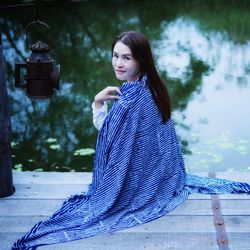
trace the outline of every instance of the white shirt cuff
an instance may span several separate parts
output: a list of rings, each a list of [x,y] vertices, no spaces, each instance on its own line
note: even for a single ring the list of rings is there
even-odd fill
[[[107,102],[104,101],[104,103],[102,107],[97,109],[96,107],[95,109],[95,105],[93,101],[92,105],[92,110],[93,114],[101,113],[106,112],[107,112],[108,107]]]
[[[104,105],[100,108],[96,109],[93,101],[92,105],[93,121],[93,123],[97,130],[100,130],[106,117],[107,117],[108,109],[108,107],[107,102],[104,102]]]

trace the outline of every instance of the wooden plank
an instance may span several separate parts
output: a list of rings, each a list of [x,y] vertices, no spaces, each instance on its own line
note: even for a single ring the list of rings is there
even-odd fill
[[[213,217],[204,215],[199,216],[193,215],[179,215],[175,216],[167,215],[158,219],[142,225],[135,227],[130,228],[125,230],[125,232],[132,232],[136,233],[141,232],[146,232],[150,233],[161,232],[174,233],[174,232],[178,233],[195,232],[200,233],[207,232],[211,233],[214,232],[215,234],[215,230],[213,222]]]
[[[158,219],[139,226],[134,227],[121,231],[121,233],[128,232],[141,233],[148,232],[146,233],[174,232],[178,233],[193,232],[215,232],[215,230],[213,222],[213,218],[210,216],[173,216],[167,215]],[[49,218],[49,216],[2,216],[0,219],[0,233],[12,233],[16,232],[20,233],[24,233],[31,229],[36,223],[42,220]]]
[[[216,176],[217,178],[221,178],[229,180],[244,182],[250,183],[250,171],[248,172],[216,172]],[[190,174],[201,176],[208,176],[208,173],[206,172],[196,172],[192,173],[187,173]]]
[[[250,200],[221,200],[221,204],[223,216],[226,215],[246,215],[250,216]]]
[[[62,199],[55,200],[53,199],[48,202],[47,200],[39,200],[33,199],[25,200],[25,202],[21,200],[7,199],[2,199],[0,209],[0,216],[7,215],[11,210],[13,216],[20,215],[50,215],[59,208],[62,204],[64,200]],[[173,211],[172,210],[171,215],[212,215],[211,204],[209,200],[187,200]],[[250,200],[221,200],[221,204],[223,212],[223,215],[250,215]],[[42,207],[42,212],[39,208]]]
[[[179,214],[186,215],[210,215],[212,214],[211,205],[211,201],[207,200],[187,200],[173,211],[169,214],[174,215],[181,215]],[[250,200],[221,200],[221,204],[222,210],[223,215],[246,215],[250,216]]]
[[[65,199],[69,196],[82,193],[87,191],[88,185],[89,184],[44,184],[28,183],[23,184],[15,184],[16,191],[13,195],[8,197],[8,199],[22,199],[26,198],[37,199],[47,199],[45,198],[52,199],[52,198],[59,199]],[[250,195],[244,194],[224,194],[220,195],[220,200],[224,199],[237,200],[241,199],[250,200]],[[208,194],[190,194],[189,199],[194,200],[192,199],[207,200],[211,200],[211,196]]]
[[[87,191],[88,184],[33,184],[27,183],[25,184],[15,184],[15,187],[16,191],[13,195],[8,197],[7,199],[59,199],[65,199],[73,194],[80,194]]]
[[[225,200],[223,199],[230,200],[239,200],[243,199],[246,200],[250,200],[250,195],[248,195],[243,193],[241,194],[220,194],[219,197],[220,195],[220,200]],[[196,194],[191,194],[189,195],[189,199],[204,200],[211,200],[211,195],[209,194],[204,194],[198,193]]]
[[[76,172],[37,172],[31,171],[25,172],[13,171],[13,174],[14,184],[27,184],[31,183],[40,184],[87,184],[91,183],[92,179],[92,173]]]
[[[232,233],[232,232],[227,234],[230,248],[232,250],[249,250],[250,248],[250,232],[242,233]]]
[[[250,216],[244,215],[239,216],[237,215],[232,215],[230,216],[223,216],[226,228],[227,233],[231,232],[244,233],[250,233]],[[249,245],[250,247],[250,244]]]
[[[36,199],[65,199],[70,196],[76,194],[80,194],[86,192],[88,185],[84,184],[55,184],[51,185],[45,184],[46,185],[38,184],[15,184],[16,191],[13,195],[8,197],[8,199],[23,199],[27,198]],[[250,200],[250,195],[244,194],[224,194],[220,195],[220,200],[238,200],[242,199],[246,200]],[[189,199],[192,200],[211,200],[211,196],[207,194],[190,194]]]
[[[50,199],[54,198],[56,199],[60,198],[61,199],[65,199],[69,196],[82,193],[87,191],[88,184],[44,184],[28,183],[23,184],[15,184],[16,191],[13,195],[8,197],[8,199],[22,199],[26,198],[37,199],[46,199],[46,198]],[[220,195],[220,200],[224,199],[237,200],[241,199],[250,200],[250,195],[244,194],[224,194]],[[192,199],[207,200],[211,200],[211,196],[208,194],[190,194],[189,199],[194,200]]]
[[[53,184],[57,184],[61,183],[68,184],[72,183],[73,184],[87,184],[91,182],[92,178],[92,173],[90,172],[39,172],[31,171],[25,172],[13,171],[13,175],[14,181],[17,184],[24,183],[28,183],[47,184],[45,183]],[[216,172],[216,174],[217,178],[221,178],[230,180],[246,182],[250,183],[250,172],[232,172],[234,173],[226,172]],[[209,175],[205,172],[201,172],[197,173],[190,173],[200,176],[205,176]]]
[[[79,185],[79,186],[83,185],[83,189],[73,189],[72,192],[68,192],[64,195],[61,195],[60,197],[74,194],[82,191],[86,191],[88,183],[91,183],[92,177],[92,173],[68,172],[23,172],[13,171],[14,176],[14,180],[17,192],[19,188],[23,188],[18,184],[35,184],[33,185],[60,184]],[[234,173],[218,172],[217,174],[219,178],[224,178],[239,181],[248,181],[250,184],[250,173]],[[242,194],[234,194],[233,196],[230,194],[224,194],[219,198],[224,199],[250,199],[250,195]],[[203,194],[191,194],[189,199],[210,199],[209,195]],[[202,172],[200,173],[194,173],[200,176],[207,176],[207,173]],[[29,196],[33,198],[38,196],[37,195],[33,196]],[[40,194],[44,197],[44,194]],[[31,195],[31,192],[28,194]]]
[[[48,216],[29,216],[31,215],[25,216],[15,216],[7,215],[5,216],[0,216],[0,233],[25,233],[29,230],[38,222],[46,219],[50,217]]]
[[[64,201],[59,199],[54,201],[53,199],[48,202],[47,200],[38,200],[34,199],[24,200],[19,200],[3,199],[1,201],[0,212],[0,216],[8,215],[10,211],[13,216],[32,215],[40,215],[49,216],[58,209],[59,209],[63,202]],[[210,200],[187,200],[169,214],[173,215],[212,215],[211,204]],[[223,215],[250,215],[250,200],[222,200],[221,203]],[[42,210],[39,208],[43,208]]]
[[[105,234],[98,236],[81,240],[70,242],[39,247],[39,249],[43,250],[70,250],[74,249],[79,250],[148,250],[166,250],[164,249],[173,250],[218,250],[216,240],[213,233],[181,233],[183,234],[174,233],[123,233],[118,232],[111,234]],[[22,236],[22,234],[16,234],[10,233],[4,234],[0,233],[0,238],[1,246],[5,249],[9,249],[15,240]]]
[[[57,250],[73,249],[86,250],[119,250],[157,250],[169,249],[174,250],[218,250],[213,234],[199,233],[201,234],[193,233],[176,234],[174,233],[159,233],[147,234],[149,233],[137,234],[130,233],[122,234],[116,233],[112,235],[99,236],[98,239],[91,238],[84,240],[61,244],[53,245],[40,249]],[[196,240],[189,240],[194,239]]]
[[[37,216],[41,215],[44,216],[50,216],[54,212],[60,208],[63,202],[64,201],[59,199],[57,200],[35,200],[30,199],[26,200],[19,200],[3,199],[5,200],[1,200],[0,212],[0,216],[4,216],[9,215],[10,211],[12,216],[22,216],[27,215],[32,216],[36,215]]]
[[[1,201],[0,212],[0,216],[8,215],[10,210],[12,216],[36,215],[40,215],[49,216],[58,209],[59,209],[63,202],[64,201],[59,199],[57,200],[41,200],[33,199],[23,200],[3,199]],[[212,215],[211,204],[210,200],[187,200],[173,211],[169,214],[174,215]],[[242,210],[243,214],[246,210]],[[244,200],[241,201],[244,202]]]
[[[23,233],[1,233],[0,231],[0,243],[1,241],[0,249],[3,250],[10,250],[14,242],[18,239],[23,236]]]

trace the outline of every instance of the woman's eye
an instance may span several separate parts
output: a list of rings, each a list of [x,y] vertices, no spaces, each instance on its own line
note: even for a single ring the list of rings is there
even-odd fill
[[[113,54],[114,59],[115,58],[117,58],[119,57],[115,54]]]
[[[130,60],[130,58],[128,57],[124,57],[124,60]]]

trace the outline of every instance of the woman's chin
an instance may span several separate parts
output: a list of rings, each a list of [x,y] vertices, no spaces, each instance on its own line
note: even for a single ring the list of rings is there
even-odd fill
[[[116,77],[117,79],[122,81],[123,80],[127,80],[125,78],[121,76],[116,74]]]

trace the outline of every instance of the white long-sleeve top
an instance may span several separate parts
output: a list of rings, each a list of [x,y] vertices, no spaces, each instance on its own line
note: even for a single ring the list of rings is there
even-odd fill
[[[96,109],[93,101],[92,105],[93,121],[94,126],[96,127],[98,131],[100,130],[106,117],[108,113],[108,107],[107,102],[104,101],[104,105],[100,108]]]

